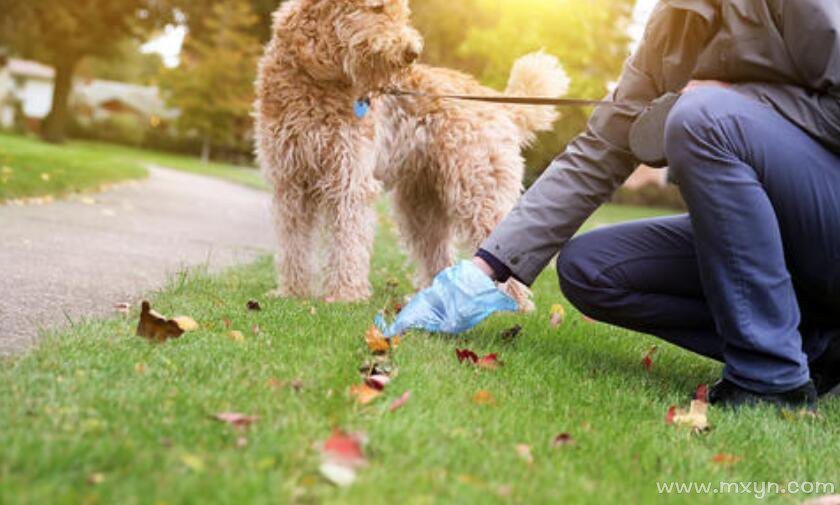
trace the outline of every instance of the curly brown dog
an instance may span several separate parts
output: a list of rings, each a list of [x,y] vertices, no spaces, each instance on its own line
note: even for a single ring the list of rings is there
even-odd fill
[[[369,269],[376,217],[374,205],[383,188],[391,192],[399,232],[418,267],[417,287],[425,287],[439,271],[453,264],[456,242],[475,249],[514,205],[521,193],[524,162],[520,150],[534,139],[535,132],[550,130],[558,114],[552,107],[484,104],[376,94],[385,86],[435,93],[498,94],[465,74],[415,63],[422,50],[422,37],[411,27],[408,0],[289,0],[275,13],[274,34],[261,61],[257,86],[257,153],[264,175],[273,186],[279,247],[277,262],[280,296],[321,296],[330,301],[359,301],[370,297]],[[559,97],[566,92],[569,80],[556,59],[541,52],[522,57],[513,67],[507,94]],[[514,282],[505,288],[526,308],[529,304],[527,288]],[[373,97],[369,112],[361,117],[354,113],[354,102],[365,96]],[[317,259],[327,253],[323,286],[315,276]],[[323,244],[319,240],[322,230],[327,232]]]

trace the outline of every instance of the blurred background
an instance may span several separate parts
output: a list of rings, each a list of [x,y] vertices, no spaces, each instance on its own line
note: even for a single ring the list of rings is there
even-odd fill
[[[0,0],[0,128],[8,134],[25,135],[55,144],[77,139],[198,156],[205,162],[213,160],[253,168],[251,114],[256,63],[271,32],[271,16],[280,3],[273,0]],[[512,62],[527,52],[543,49],[559,57],[573,79],[570,96],[596,99],[604,96],[619,76],[623,63],[638,42],[654,0],[413,0],[414,22],[427,41],[423,62],[467,71],[495,89],[504,89]],[[574,136],[583,130],[590,111],[586,108],[567,108],[553,132],[543,134],[528,155],[527,185],[531,183]],[[677,193],[665,185],[663,172],[642,168],[617,197],[618,202],[679,208],[682,204]]]

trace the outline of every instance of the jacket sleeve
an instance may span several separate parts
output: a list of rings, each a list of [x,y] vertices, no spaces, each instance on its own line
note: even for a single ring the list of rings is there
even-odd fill
[[[773,83],[745,83],[736,85],[735,89],[770,105],[792,122],[834,151],[840,153],[840,2],[826,2],[822,0],[787,0],[784,4],[781,29],[786,47],[804,85],[799,86]]]
[[[608,200],[616,190],[631,174],[638,165],[630,150],[628,138],[630,127],[644,105],[599,106],[594,112],[584,133],[574,139],[523,197],[481,247],[480,256],[492,255],[507,267],[515,278],[530,285],[558,252],[597,208]],[[644,42],[626,64],[618,85],[608,100],[616,102],[648,102],[665,93],[656,74],[661,74],[662,42],[650,36],[657,33],[653,25],[668,23],[669,9],[660,4],[652,16]]]

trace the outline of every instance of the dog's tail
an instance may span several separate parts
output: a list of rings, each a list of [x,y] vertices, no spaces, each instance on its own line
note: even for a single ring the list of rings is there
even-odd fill
[[[570,79],[557,58],[542,51],[538,51],[525,56],[516,61],[512,69],[506,93],[512,96],[521,96],[557,98],[564,96],[568,91]],[[521,132],[524,144],[529,145],[535,138],[535,132],[550,131],[559,114],[556,108],[549,106],[517,105],[510,107],[514,115],[514,119]]]

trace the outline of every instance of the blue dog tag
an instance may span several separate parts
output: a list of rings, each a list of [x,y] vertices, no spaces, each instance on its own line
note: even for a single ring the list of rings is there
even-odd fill
[[[369,98],[365,97],[359,99],[354,102],[354,109],[355,115],[359,118],[364,118],[369,111],[371,103]]]

